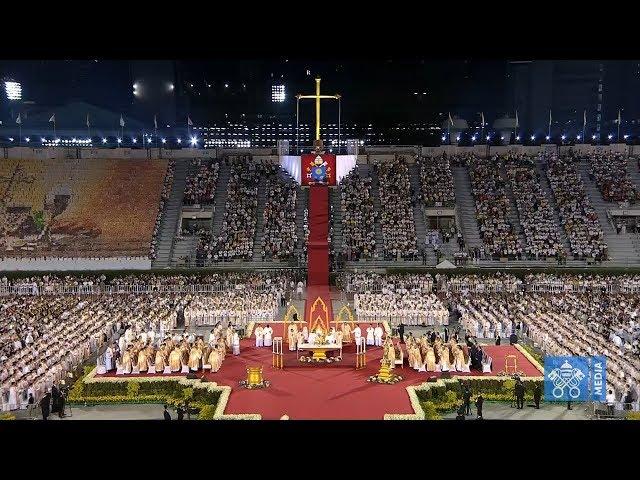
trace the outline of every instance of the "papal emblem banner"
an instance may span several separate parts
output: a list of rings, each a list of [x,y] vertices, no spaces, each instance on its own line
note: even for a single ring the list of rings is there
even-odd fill
[[[598,356],[591,357],[585,356],[546,356],[544,363],[544,401],[593,401],[600,402],[605,400],[606,392],[606,357]]]
[[[320,184],[332,186],[336,186],[336,156],[332,154],[306,154],[301,156],[301,184],[305,185]]]

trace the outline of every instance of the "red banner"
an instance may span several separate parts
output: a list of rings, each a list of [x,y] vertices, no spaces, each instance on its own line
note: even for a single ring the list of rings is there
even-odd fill
[[[330,154],[324,154],[320,155],[314,154],[301,155],[301,185],[322,184],[332,186],[336,186],[336,155]]]

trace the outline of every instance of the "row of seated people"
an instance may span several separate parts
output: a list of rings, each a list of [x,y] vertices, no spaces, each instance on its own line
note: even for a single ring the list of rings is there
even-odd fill
[[[516,155],[505,158],[505,168],[510,187],[514,195],[519,218],[525,238],[525,246],[524,251],[528,258],[537,260],[564,254],[558,231],[558,226],[554,220],[553,211],[550,201],[543,192],[540,183],[540,179],[537,171],[535,158],[522,155]]]
[[[380,212],[380,222],[383,240],[384,258],[388,260],[407,259],[415,259],[419,254],[412,206],[413,194],[410,183],[408,166],[406,160],[402,157],[392,162],[378,164],[374,164],[374,171],[378,174],[381,211]]]
[[[297,186],[291,177],[282,170],[273,170],[267,180],[266,191],[266,201],[263,212],[264,220],[264,228],[262,257],[272,259],[286,259],[293,256],[297,241],[296,224],[296,204],[298,192]]]
[[[357,260],[374,257],[376,245],[374,228],[376,215],[374,208],[372,192],[372,178],[360,176],[357,167],[341,180],[340,187],[340,205],[342,217],[342,227],[343,253],[347,260]]]
[[[508,218],[511,211],[510,203],[506,190],[506,184],[501,177],[498,165],[499,157],[487,159],[476,157],[471,159],[469,164],[472,192],[475,198],[476,214],[480,235],[489,256],[496,257],[521,258],[524,251],[523,246],[514,226]]]
[[[640,302],[635,295],[621,294],[608,294],[596,295],[592,293],[554,295],[534,293],[523,295],[510,293],[487,296],[475,296],[457,299],[462,316],[462,323],[472,330],[476,328],[485,332],[485,336],[493,336],[503,332],[507,333],[515,325],[538,345],[546,355],[565,356],[603,355],[607,357],[607,386],[614,389],[619,397],[631,390],[635,402],[640,392],[640,350],[638,344],[640,329],[637,319],[640,312]]]
[[[365,272],[363,273],[347,273],[342,276],[340,280],[346,292],[363,293],[374,293],[379,292],[386,293],[390,292],[407,293],[431,293],[433,289],[434,279],[430,274],[381,274],[373,272]],[[435,280],[438,281],[438,275]]]
[[[354,298],[354,309],[359,319],[366,322],[373,321],[384,321],[401,322],[408,325],[449,325],[449,312],[435,294],[414,293],[386,291],[382,293],[355,293]]]
[[[160,198],[156,220],[152,236],[150,251],[149,256],[152,260],[157,258],[157,250],[158,236],[163,216],[164,216],[166,204],[168,201],[172,190],[175,174],[175,163],[172,159],[168,164],[166,174],[163,182],[163,186]]]
[[[269,293],[245,292],[241,290],[228,292],[218,295],[188,295],[184,298],[187,303],[184,309],[185,326],[193,325],[197,326],[212,325],[223,322],[239,323],[245,325],[250,321],[266,322],[275,320],[276,315],[284,297],[284,290],[280,288],[274,289]]]
[[[154,231],[157,223],[167,170],[167,160],[91,159],[47,159],[37,160],[27,159],[6,161],[2,169],[4,200],[0,208],[0,255],[4,257],[35,258],[68,258],[148,257],[155,254]]]
[[[486,372],[491,372],[491,359],[475,344],[471,342],[467,345],[460,345],[457,334],[447,342],[442,339],[439,334],[434,335],[429,333],[416,338],[411,335],[406,338],[406,347],[409,367],[421,372],[455,372],[470,373],[471,367]]]
[[[220,168],[219,162],[212,160],[207,160],[198,158],[191,161],[190,166],[191,169],[186,179],[183,201],[184,205],[213,205]]]
[[[628,167],[629,157],[624,154],[612,152],[597,152],[582,158],[588,162],[589,168],[588,170],[590,178],[595,181],[604,199],[611,202],[624,202],[635,203],[640,197],[640,191],[638,186],[633,183],[628,171]]]
[[[211,331],[207,342],[203,336],[187,335],[164,335],[154,340],[139,337],[132,341],[114,343],[107,348],[104,355],[98,360],[98,374],[107,373],[115,369],[117,375],[140,374],[179,374],[205,370],[218,372],[228,351],[239,355],[240,338],[238,332],[231,327],[223,328],[219,325]]]
[[[453,177],[449,158],[445,155],[438,157],[426,157],[417,159],[420,173],[420,180],[421,190],[419,193],[419,198],[426,207],[434,207],[438,206],[451,207],[455,205],[455,193]]]
[[[159,297],[152,300],[142,296],[118,295],[93,296],[82,299],[72,295],[51,297],[40,296],[2,297],[2,317],[8,319],[0,327],[0,389],[4,398],[26,398],[30,392],[37,401],[54,385],[67,378],[67,374],[86,360],[108,341],[124,320],[135,322],[155,317],[162,319],[171,315],[169,298]],[[2,404],[5,409],[20,408],[12,401]]]
[[[604,233],[595,211],[587,194],[584,183],[579,172],[576,167],[575,158],[568,156],[562,157],[552,156],[548,159],[547,170],[547,175],[554,198],[559,210],[559,217],[569,242],[572,255],[577,259],[593,258],[607,259],[608,247],[604,239]]]

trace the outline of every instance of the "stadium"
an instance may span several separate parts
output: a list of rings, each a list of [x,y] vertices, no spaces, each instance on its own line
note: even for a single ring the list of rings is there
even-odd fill
[[[0,61],[3,76],[0,135],[0,403],[4,419],[87,420],[420,420],[487,419],[516,420],[627,420],[639,418],[640,372],[640,224],[640,148],[637,144],[640,106],[631,92],[638,62],[504,62],[512,80],[504,84],[468,80],[478,73],[493,75],[495,65],[435,65],[465,75],[459,83],[445,75],[429,84],[417,63],[398,67],[408,80],[389,91],[389,121],[364,107],[384,86],[355,87],[348,82],[349,69],[380,69],[379,65],[310,64],[287,58],[264,68],[245,64],[233,78],[208,74],[202,65],[160,61],[122,63],[108,62],[113,78],[95,85],[92,75],[105,76],[98,61],[64,66]],[[55,88],[62,101],[48,104],[38,92]],[[492,100],[494,87],[510,92],[507,101]],[[46,71],[74,81],[55,83]],[[456,98],[456,85],[470,90]],[[121,101],[110,90],[127,92]]]

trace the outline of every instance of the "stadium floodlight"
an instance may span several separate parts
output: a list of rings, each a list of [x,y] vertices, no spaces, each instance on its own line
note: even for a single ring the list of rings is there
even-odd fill
[[[75,137],[73,139],[72,137],[72,142],[75,143],[77,141]]]
[[[441,137],[442,141],[445,141],[447,139],[445,138],[447,137],[443,136]]]
[[[107,143],[107,139],[106,138],[102,138],[102,142],[103,144]]]
[[[196,145],[198,140],[197,139],[196,137],[191,137],[191,145]]]
[[[25,140],[27,143],[30,142],[30,137],[26,137]]]
[[[622,137],[626,140],[627,140],[629,136],[630,135],[626,134]]]
[[[530,141],[534,141],[535,139],[535,135],[531,135],[530,139],[532,140]]]
[[[41,138],[41,142],[44,143],[46,142],[46,138]]]
[[[121,138],[117,138],[117,142],[118,144],[122,143],[122,139]]]
[[[152,142],[152,138],[150,137],[147,138],[147,143],[151,143]]]
[[[20,82],[10,81],[4,81],[5,93],[8,100],[22,100],[22,90]]]
[[[563,134],[561,137],[562,140],[564,141],[566,139],[566,135]]]
[[[608,137],[609,140],[611,140],[613,136],[612,134],[609,134]]]
[[[460,139],[460,136],[458,136],[460,135],[456,136],[456,141],[458,141],[459,143]]]
[[[547,135],[545,138],[546,140],[550,140],[550,136]]]
[[[164,145],[166,143],[166,139],[164,138],[163,137],[161,141]]]
[[[520,140],[520,136],[516,136],[516,141],[519,141]]]
[[[178,145],[179,144],[181,144],[181,140],[179,137],[177,140]]]
[[[229,86],[228,82],[227,84],[226,82],[224,85],[225,88],[228,88]]]
[[[501,136],[501,140],[504,141],[504,136]]]
[[[596,139],[596,135],[594,135],[596,134],[592,135],[592,139],[595,140]]]
[[[476,137],[474,134],[471,138],[472,142],[475,142],[476,138]]]
[[[579,140],[581,140],[581,135],[577,135],[576,139]]]
[[[286,97],[285,90],[285,85],[281,84],[277,85],[272,85],[271,90],[271,97],[272,103],[280,103],[284,102]]]
[[[490,139],[490,135],[487,135],[486,140],[489,141]]]
[[[9,138],[10,142],[13,142],[15,140],[13,139],[15,138],[11,137]]]
[[[175,87],[173,83],[170,83],[168,86],[168,90],[171,91],[173,91]]]
[[[133,138],[132,141],[134,144],[137,143],[137,138]]]

